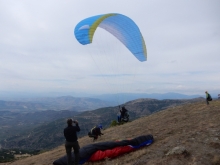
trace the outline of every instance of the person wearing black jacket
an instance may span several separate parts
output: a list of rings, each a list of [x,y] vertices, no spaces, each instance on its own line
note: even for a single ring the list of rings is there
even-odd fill
[[[127,111],[127,109],[123,106],[121,110],[120,109],[121,114],[121,118],[124,118],[124,116]]]
[[[120,115],[118,117],[118,121],[120,124],[121,120],[125,117],[125,114],[128,110],[123,106],[121,110],[120,111]]]
[[[80,147],[78,142],[77,133],[78,132],[80,131],[80,128],[78,124],[78,121],[73,121],[72,119],[68,119],[67,122],[68,126],[64,129],[64,136],[66,140],[65,145],[66,152],[67,154],[67,165],[72,165],[72,159],[71,152],[73,147],[75,157],[74,164],[74,165],[78,165],[79,161],[79,151]],[[73,123],[77,124],[74,126],[71,124]]]

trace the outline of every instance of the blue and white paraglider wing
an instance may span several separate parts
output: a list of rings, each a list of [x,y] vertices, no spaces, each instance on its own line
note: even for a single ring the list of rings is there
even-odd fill
[[[94,16],[85,19],[79,22],[76,26],[74,32],[76,38],[78,42],[84,45],[92,43],[93,37],[97,27],[103,28],[104,29],[113,35],[125,45],[136,58],[140,61],[146,61],[147,59],[147,52],[145,42],[141,33],[138,27],[133,20],[126,16],[121,14],[111,13],[110,14],[106,14]]]

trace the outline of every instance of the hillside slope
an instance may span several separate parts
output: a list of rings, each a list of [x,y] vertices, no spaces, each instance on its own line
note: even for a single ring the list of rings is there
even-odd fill
[[[220,164],[220,100],[216,100],[211,102],[208,107],[204,102],[200,102],[178,106],[174,108],[170,108],[136,120],[129,123],[104,130],[105,135],[100,138],[98,142],[102,141],[119,140],[137,137],[138,135],[153,134],[155,141],[151,146],[143,148],[137,151],[127,154],[116,159],[108,160],[107,158],[105,161],[94,163],[86,163],[85,165],[95,164],[96,165],[107,164],[112,165],[116,164],[141,165],[181,165],[214,165]],[[19,160],[6,164],[15,165],[51,165],[53,161],[59,158],[65,154],[64,146],[63,145],[50,151],[44,153]],[[187,154],[173,155],[165,156],[172,149],[178,146],[186,147]],[[79,138],[79,142],[81,147],[91,143],[93,141],[87,137]]]

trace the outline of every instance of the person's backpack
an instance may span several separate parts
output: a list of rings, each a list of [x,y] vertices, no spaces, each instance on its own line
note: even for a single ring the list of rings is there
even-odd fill
[[[212,101],[212,98],[210,94],[208,94],[208,98],[206,98],[210,101]]]
[[[97,127],[93,127],[88,133],[89,138],[90,137],[94,137],[93,132],[93,130]]]
[[[89,137],[93,135],[92,134],[89,130],[88,135]]]
[[[90,130],[88,133],[88,135],[91,139],[92,138],[96,137],[96,135],[93,135]]]

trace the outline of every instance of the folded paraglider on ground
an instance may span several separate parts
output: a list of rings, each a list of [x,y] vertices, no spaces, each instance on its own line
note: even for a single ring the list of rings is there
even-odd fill
[[[90,144],[81,148],[80,151],[80,164],[84,164],[86,162],[93,162],[102,160],[106,158],[114,158],[123,154],[134,151],[143,147],[151,145],[153,143],[154,139],[152,135],[143,135],[130,140],[114,141],[103,142]],[[58,159],[53,162],[53,165],[67,165],[67,158],[68,157],[64,156]],[[74,154],[72,154],[72,160],[74,160]]]

